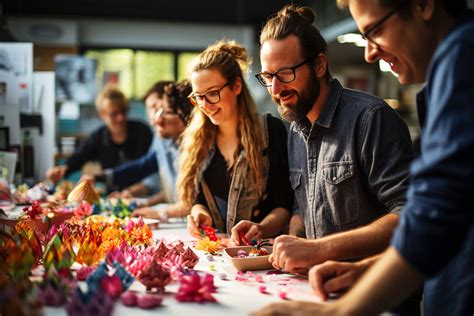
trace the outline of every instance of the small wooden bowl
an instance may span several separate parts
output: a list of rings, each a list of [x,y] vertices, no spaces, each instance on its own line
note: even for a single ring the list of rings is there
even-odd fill
[[[227,258],[233,265],[238,271],[264,270],[273,268],[269,260],[269,255],[263,256],[250,257],[242,258],[237,257],[238,250],[243,250],[248,253],[251,249],[255,249],[255,246],[239,246],[237,247],[231,247],[224,249],[224,253]],[[263,246],[270,254],[272,253],[272,246]]]

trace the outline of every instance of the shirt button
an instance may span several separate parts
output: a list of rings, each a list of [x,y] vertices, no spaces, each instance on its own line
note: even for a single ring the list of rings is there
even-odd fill
[[[332,180],[334,181],[338,178],[335,177],[333,177]]]

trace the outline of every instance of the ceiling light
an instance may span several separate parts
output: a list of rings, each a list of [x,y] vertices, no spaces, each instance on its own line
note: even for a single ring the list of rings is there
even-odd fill
[[[361,47],[365,47],[367,43],[367,42],[365,39],[364,40],[360,34],[352,33],[346,33],[348,34],[339,35],[337,38],[338,42],[341,43],[354,43],[356,46]]]

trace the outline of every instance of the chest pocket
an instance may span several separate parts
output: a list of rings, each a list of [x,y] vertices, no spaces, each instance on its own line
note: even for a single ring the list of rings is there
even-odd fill
[[[291,186],[294,192],[295,196],[295,202],[294,209],[297,208],[300,210],[302,216],[304,213],[307,209],[307,205],[306,194],[304,188],[304,180],[302,171],[301,171],[297,169],[290,169],[290,178]]]
[[[325,208],[330,214],[333,224],[337,226],[343,226],[357,221],[359,217],[359,208],[356,194],[354,178],[354,169],[352,161],[341,161],[337,162],[323,163],[321,167],[322,189],[325,204]]]

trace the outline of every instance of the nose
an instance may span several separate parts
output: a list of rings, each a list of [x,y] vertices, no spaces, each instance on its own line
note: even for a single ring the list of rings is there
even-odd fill
[[[202,103],[198,105],[198,108],[206,112],[207,114],[209,111],[209,107],[211,107],[214,105],[210,103],[209,103],[207,99],[205,97],[202,101]]]
[[[268,88],[272,89],[271,90],[271,94],[273,95],[277,95],[283,90],[285,90],[281,87],[283,87],[283,84],[275,75],[272,79],[272,86]]]
[[[369,63],[373,63],[378,61],[381,57],[381,52],[380,48],[377,44],[370,41],[368,41],[366,46],[365,49],[364,54],[365,60]]]
[[[160,120],[161,122],[162,116],[163,118],[164,110],[161,108],[159,109],[154,113],[153,120],[154,123],[158,123]]]

